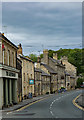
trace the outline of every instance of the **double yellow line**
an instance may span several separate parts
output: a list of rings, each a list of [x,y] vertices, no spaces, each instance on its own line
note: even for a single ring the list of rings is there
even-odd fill
[[[50,97],[49,95],[48,97],[42,98],[41,99],[34,102],[30,103],[25,106],[21,107],[20,109],[16,110],[17,112],[22,110],[38,102],[48,98],[49,97]]]
[[[76,103],[76,101],[81,95],[82,94],[79,95],[72,101],[75,106],[80,109],[84,111],[84,108],[80,106]]]

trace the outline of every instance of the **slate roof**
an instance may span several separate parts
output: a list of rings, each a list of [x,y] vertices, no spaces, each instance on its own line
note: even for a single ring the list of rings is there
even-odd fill
[[[66,72],[65,71],[65,75],[70,76],[70,74]]]
[[[41,75],[44,76],[50,76],[50,75],[46,73],[42,70],[38,68],[35,68],[35,72],[41,72]]]
[[[56,63],[61,66],[64,67],[64,66],[61,62],[60,60],[56,60],[50,57],[48,58],[55,63]]]
[[[24,59],[33,63],[34,63],[31,59],[27,58],[24,56],[20,54],[19,55],[20,57]]]
[[[74,76],[70,76],[70,77],[75,79],[75,77]]]
[[[50,76],[50,75],[46,73],[42,70],[41,69],[42,73],[41,75],[44,76]]]
[[[46,64],[42,63],[40,64],[43,65],[50,73],[57,74],[57,72],[56,72],[50,67]]]
[[[41,72],[42,73],[41,69],[37,68],[35,68],[35,72]]]

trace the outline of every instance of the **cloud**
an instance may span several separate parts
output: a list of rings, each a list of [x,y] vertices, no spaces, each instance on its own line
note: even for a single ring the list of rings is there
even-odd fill
[[[83,2],[83,0],[12,0],[12,2]],[[2,0],[2,2],[11,2],[11,0]]]
[[[25,50],[32,51],[32,48],[28,49],[28,47],[25,48],[25,45],[34,45],[34,48],[37,52],[40,48],[36,47],[39,49],[35,49],[35,46],[42,46],[42,43],[44,46],[63,45],[65,42],[66,44],[77,43],[82,42],[82,37],[81,39],[82,33],[82,3],[67,3],[69,2],[63,3],[31,3],[27,3],[23,2],[25,3],[3,3],[2,9],[3,8],[2,16],[3,20],[2,18],[3,25],[6,25],[7,27],[8,38],[10,39],[16,44],[22,43],[24,47]],[[4,27],[3,30],[4,32]]]

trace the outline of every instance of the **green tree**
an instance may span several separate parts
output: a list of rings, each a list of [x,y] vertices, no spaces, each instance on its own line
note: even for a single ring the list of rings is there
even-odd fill
[[[78,78],[77,81],[77,86],[79,89],[82,84],[83,86],[83,83],[84,79],[82,78]]]
[[[29,54],[29,56],[33,62],[37,62],[37,58],[36,54]]]

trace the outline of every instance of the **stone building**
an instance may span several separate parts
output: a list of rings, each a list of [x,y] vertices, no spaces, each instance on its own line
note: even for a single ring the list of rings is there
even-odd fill
[[[57,91],[57,73],[50,67],[46,64],[42,63],[41,64],[41,70],[42,70],[46,73],[50,75],[50,93],[53,93]]]
[[[17,58],[17,69],[19,70],[17,83],[17,88],[18,94],[17,92],[18,96],[17,94],[18,98],[18,102],[21,102],[22,100],[22,61],[21,60]]]
[[[37,68],[36,67],[34,73],[35,71],[35,88],[34,86],[35,89],[34,90],[35,96],[40,95],[41,95],[41,91],[42,81],[41,76],[42,72],[41,69]]]
[[[37,88],[37,91],[34,92],[38,94],[39,93],[39,89],[40,87],[40,94],[43,94],[50,93],[50,75],[42,70],[41,67],[41,61],[40,57],[38,57],[37,62],[35,68],[36,66],[35,71],[35,88]],[[37,74],[36,75],[36,73],[37,73]],[[37,85],[37,86],[36,87],[36,85]],[[38,86],[39,84],[39,87]]]
[[[50,94],[50,82],[51,76],[47,73],[42,70],[41,69],[42,72],[41,77],[42,81],[41,88],[41,93],[42,95],[46,94]]]
[[[65,81],[66,90],[70,90],[70,74],[66,72],[65,73],[65,79],[66,83]]]
[[[75,89],[76,83],[76,75],[77,71],[75,66],[68,62],[68,58],[65,56],[61,58],[62,63],[65,65],[65,72],[69,74],[71,76],[67,78],[69,79],[66,78],[66,82],[67,80],[70,81],[69,87],[71,88],[69,89]],[[66,89],[67,87],[68,83],[67,85],[66,83]]]
[[[50,66],[57,72],[58,76],[57,77],[58,85],[58,89],[60,89],[62,87],[66,88],[65,87],[65,67],[62,62],[63,61],[58,60],[57,55],[57,53],[53,53],[53,58],[49,57],[49,66]]]
[[[55,53],[53,54],[53,58],[49,57],[48,52],[48,50],[44,50],[43,53],[43,59],[42,57],[41,62],[45,63],[47,67],[48,66],[52,69],[53,69],[55,73],[57,73],[56,77],[54,77],[55,82],[54,80],[55,83],[52,83],[56,86],[56,90],[60,89],[61,87],[65,87],[65,67],[62,62],[63,61],[58,60],[57,58],[57,54]],[[52,81],[52,78],[51,79]]]
[[[34,62],[28,58],[25,57],[22,53],[22,48],[21,43],[18,47],[18,52],[19,50],[18,54],[18,58],[22,61],[22,98],[24,99],[28,98],[29,93],[33,93],[31,94],[34,95]]]
[[[17,49],[18,49],[16,45],[15,45],[4,36],[5,35],[0,33],[0,108],[1,110],[4,106],[7,107],[9,106],[17,103],[17,88],[18,72],[20,72],[16,69],[17,67]]]

